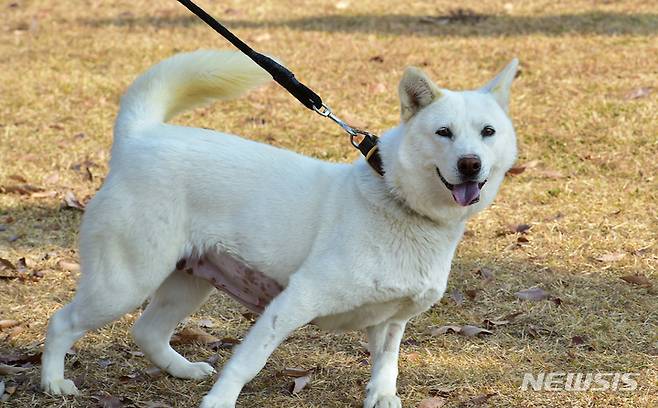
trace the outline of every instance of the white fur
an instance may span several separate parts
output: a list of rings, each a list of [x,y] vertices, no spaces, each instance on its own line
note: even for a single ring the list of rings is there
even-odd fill
[[[352,164],[331,164],[234,136],[208,130],[169,125],[163,122],[175,113],[213,99],[234,97],[267,80],[270,76],[239,53],[206,51],[177,55],[155,66],[135,81],[122,100],[116,126],[110,173],[101,189],[87,207],[81,229],[80,246],[82,273],[75,299],[51,318],[43,359],[42,388],[53,394],[77,394],[74,384],[64,378],[64,356],[69,347],[87,331],[117,319],[152,296],[150,304],[134,328],[135,339],[153,363],[177,377],[200,378],[213,372],[209,364],[189,362],[170,347],[168,341],[177,323],[201,305],[213,288],[208,282],[173,270],[177,260],[194,252],[228,252],[277,281],[286,289],[271,302],[226,365],[214,387],[200,405],[204,408],[234,407],[241,388],[261,370],[271,352],[295,329],[309,322],[334,330],[366,329],[373,358],[373,374],[367,388],[366,408],[401,407],[396,388],[398,350],[406,322],[438,301],[445,290],[452,258],[468,217],[490,204],[516,154],[514,129],[506,114],[508,94],[517,64],[513,62],[490,84],[478,91],[456,92],[440,89],[418,70],[407,71],[400,84],[403,122],[383,135],[380,146],[386,176],[378,177],[361,158]],[[449,182],[457,182],[456,162],[462,154],[479,154],[483,162],[483,178],[488,178],[479,203],[460,208],[436,174],[435,165]],[[435,134],[437,127],[450,125],[456,134],[450,141]],[[485,122],[497,129],[496,135],[485,140],[478,133]]]

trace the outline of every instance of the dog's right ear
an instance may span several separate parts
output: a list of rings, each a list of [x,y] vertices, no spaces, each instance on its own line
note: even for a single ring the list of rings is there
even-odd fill
[[[435,100],[441,93],[439,89],[425,73],[421,69],[414,67],[407,67],[399,84],[399,93],[401,108],[401,117],[403,122],[407,121],[421,109]]]
[[[479,90],[482,92],[490,93],[505,112],[508,113],[510,89],[513,81],[515,79],[518,68],[519,62],[517,58],[514,58],[499,74],[487,84]]]

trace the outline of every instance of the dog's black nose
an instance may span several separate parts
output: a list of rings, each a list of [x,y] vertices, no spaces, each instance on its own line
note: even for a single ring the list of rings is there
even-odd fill
[[[468,155],[461,157],[458,161],[457,166],[460,173],[465,177],[475,177],[480,172],[481,168],[481,162],[480,158],[476,155]]]

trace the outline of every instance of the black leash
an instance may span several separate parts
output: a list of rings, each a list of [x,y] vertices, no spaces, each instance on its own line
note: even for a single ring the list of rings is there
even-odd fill
[[[273,79],[307,108],[313,110],[322,116],[327,117],[336,123],[349,134],[351,144],[363,154],[369,164],[380,176],[384,174],[377,144],[378,138],[374,135],[366,131],[351,127],[336,116],[328,106],[324,104],[320,96],[302,83],[297,80],[292,72],[272,59],[254,50],[236,36],[219,22],[190,0],[177,0],[202,20],[265,70],[272,75]]]

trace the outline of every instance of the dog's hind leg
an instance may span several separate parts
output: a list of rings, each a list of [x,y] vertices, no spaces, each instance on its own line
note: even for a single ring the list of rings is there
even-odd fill
[[[212,366],[204,362],[192,363],[178,353],[170,346],[169,341],[177,324],[183,319],[196,310],[207,298],[214,288],[208,281],[187,274],[181,271],[174,271],[158,289],[144,312],[133,328],[133,335],[136,342],[147,357],[157,366],[175,377],[190,379],[200,379],[215,372]]]
[[[115,282],[103,288],[97,288],[88,292],[84,291],[85,286],[80,287],[73,301],[54,314],[49,323],[42,361],[42,375],[41,384],[44,391],[53,394],[77,394],[77,390],[73,382],[64,378],[64,363],[65,355],[72,345],[89,330],[98,328],[105,324],[118,319],[138,307],[145,299],[148,293],[141,296],[119,282]]]
[[[73,300],[53,315],[49,322],[42,362],[41,385],[44,391],[53,394],[77,394],[78,392],[73,382],[64,378],[64,365],[65,355],[72,345],[88,331],[120,318],[125,314],[137,308],[166,278],[172,268],[172,264],[165,269],[163,260],[153,261],[120,256],[126,254],[110,242],[105,242],[103,248],[92,248],[93,257],[86,257],[90,262],[86,263],[83,256],[81,279]],[[144,272],[141,267],[148,268],[148,277],[144,277]],[[142,266],[137,269],[136,264]]]

